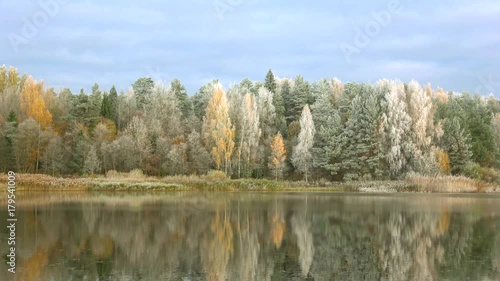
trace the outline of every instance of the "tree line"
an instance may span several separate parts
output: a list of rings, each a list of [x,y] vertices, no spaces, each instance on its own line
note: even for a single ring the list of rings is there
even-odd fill
[[[37,81],[27,74],[20,75],[15,67],[1,66],[0,74],[0,171],[13,170],[26,173],[45,173],[53,175],[82,175],[103,174],[111,170],[126,172],[137,169],[154,176],[204,174],[211,170],[219,170],[234,178],[268,178],[344,180],[396,179],[413,172],[425,175],[450,174],[480,178],[500,167],[500,101],[493,96],[485,97],[475,94],[449,92],[413,81],[408,83],[383,79],[374,84],[341,82],[338,78],[309,82],[299,75],[292,79],[276,77],[270,69],[263,81],[243,80],[225,90],[218,80],[210,81],[191,96],[177,78],[167,84],[144,77],[134,82],[128,90],[118,93],[115,87],[105,91],[94,83],[91,93],[74,94],[68,89],[45,88],[43,81]]]

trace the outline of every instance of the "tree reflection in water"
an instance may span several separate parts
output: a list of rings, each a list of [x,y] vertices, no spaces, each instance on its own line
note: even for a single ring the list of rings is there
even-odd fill
[[[27,196],[21,201],[18,212],[17,242],[18,272],[13,280],[500,280],[500,198],[471,196],[465,197],[408,195],[404,196],[376,196],[317,194],[258,194],[220,193],[214,194],[184,193],[180,194],[132,195],[88,195],[75,197],[67,196]],[[8,233],[3,228],[0,233],[4,246]],[[7,272],[6,263],[1,263],[0,272]],[[0,220],[6,221],[6,213],[2,212]]]

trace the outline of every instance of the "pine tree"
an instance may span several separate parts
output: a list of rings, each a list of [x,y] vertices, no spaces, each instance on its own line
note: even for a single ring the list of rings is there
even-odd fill
[[[462,127],[459,118],[456,117],[450,120],[446,120],[444,128],[444,133],[442,141],[442,144],[449,157],[449,161],[451,166],[451,170],[452,174],[457,174],[462,173],[466,165],[471,159],[472,155],[470,141],[470,137],[467,133]]]
[[[154,86],[154,82],[151,78],[147,77],[137,79],[132,86],[133,88],[137,106],[139,109],[143,109],[145,103],[147,99],[152,92],[152,90]]]
[[[298,137],[298,141],[297,145],[293,148],[292,160],[293,164],[297,170],[303,173],[307,183],[311,167],[312,167],[312,151],[315,129],[311,113],[308,105],[306,105],[303,110],[301,115],[300,122],[300,132]]]
[[[170,85],[171,90],[174,92],[174,96],[176,97],[179,110],[181,111],[183,120],[187,119],[191,114],[192,109],[192,105],[184,85],[181,84],[180,80],[176,79],[173,79]]]
[[[271,69],[269,69],[266,75],[264,86],[271,92],[274,93],[276,93],[277,85],[275,79],[275,77]]]
[[[285,115],[285,109],[283,97],[282,98],[281,92],[276,92],[273,96],[273,103],[275,110],[275,120],[274,125],[275,129],[285,136],[287,135],[287,125]]]
[[[321,81],[314,89],[316,98],[315,103],[311,106],[313,119],[316,128],[315,143],[314,141],[313,153],[314,157],[313,159],[314,167],[321,169],[321,168],[333,175],[337,174],[339,167],[336,166],[341,150],[340,135],[342,131],[342,127],[340,123],[340,117],[337,110],[334,109],[333,98],[330,94],[326,81]]]
[[[290,110],[290,114],[289,118],[293,121],[298,120],[302,111],[303,107],[307,104],[312,104],[312,100],[311,87],[310,85],[302,76],[298,75],[294,80],[294,86],[291,92]]]

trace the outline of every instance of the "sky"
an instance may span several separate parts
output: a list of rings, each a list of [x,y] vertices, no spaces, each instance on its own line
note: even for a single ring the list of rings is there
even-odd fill
[[[455,1],[391,0],[385,1],[361,0],[357,1],[337,0],[298,1],[235,0],[133,1],[22,0],[17,1],[0,0],[0,63],[17,67],[20,73],[29,73],[37,80],[43,79],[47,87],[67,87],[77,93],[82,87],[88,92],[96,81],[102,89],[108,89],[113,85],[125,92],[139,77],[151,77],[155,80],[169,81],[178,77],[191,95],[212,79],[219,79],[225,87],[244,79],[263,80],[269,68],[278,76],[292,78],[299,74],[309,81],[337,77],[344,82],[374,82],[383,78],[397,79],[407,82],[413,79],[452,91],[465,91],[500,96],[500,1]]]

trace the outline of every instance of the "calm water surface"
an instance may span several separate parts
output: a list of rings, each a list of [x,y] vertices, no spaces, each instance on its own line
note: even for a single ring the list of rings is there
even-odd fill
[[[59,194],[34,193],[24,194],[18,192],[16,237],[17,241],[17,274],[8,274],[5,262],[0,265],[0,280],[271,280],[500,280],[500,197],[496,195],[382,195],[315,193],[153,193],[146,194],[120,193],[81,193],[71,192]],[[4,258],[7,253],[7,229],[2,227],[0,233],[1,253]],[[6,203],[3,197],[0,201],[0,221],[6,224]]]

